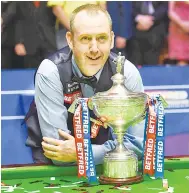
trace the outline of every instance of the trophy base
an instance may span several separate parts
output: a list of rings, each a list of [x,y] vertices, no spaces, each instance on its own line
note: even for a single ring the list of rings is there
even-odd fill
[[[100,184],[127,184],[125,185],[130,184],[138,183],[142,181],[143,181],[143,175],[138,175],[133,177],[125,178],[112,178],[106,177],[102,175],[99,177],[99,180]]]

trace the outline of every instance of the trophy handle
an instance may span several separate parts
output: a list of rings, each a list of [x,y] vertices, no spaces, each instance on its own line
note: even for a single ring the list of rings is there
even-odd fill
[[[145,109],[143,113],[139,116],[134,119],[133,120],[130,124],[130,126],[136,125],[137,124],[144,120],[146,117],[146,110],[148,109]]]

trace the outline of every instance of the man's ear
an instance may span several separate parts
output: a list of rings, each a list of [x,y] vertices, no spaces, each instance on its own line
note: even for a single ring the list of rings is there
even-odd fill
[[[66,34],[66,37],[68,45],[72,51],[73,47],[73,37],[72,33],[68,31]]]
[[[111,50],[114,46],[114,38],[115,36],[113,31],[111,31]]]

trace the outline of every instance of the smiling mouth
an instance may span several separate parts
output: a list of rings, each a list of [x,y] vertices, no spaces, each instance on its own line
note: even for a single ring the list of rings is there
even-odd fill
[[[89,57],[89,59],[94,61],[100,59],[101,57],[101,56],[94,58],[87,56],[88,59]]]

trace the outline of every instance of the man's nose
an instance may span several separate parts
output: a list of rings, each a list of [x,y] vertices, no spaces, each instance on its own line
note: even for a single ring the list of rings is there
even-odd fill
[[[99,51],[97,42],[98,41],[94,40],[91,42],[90,49],[90,53],[94,55],[97,55]]]

